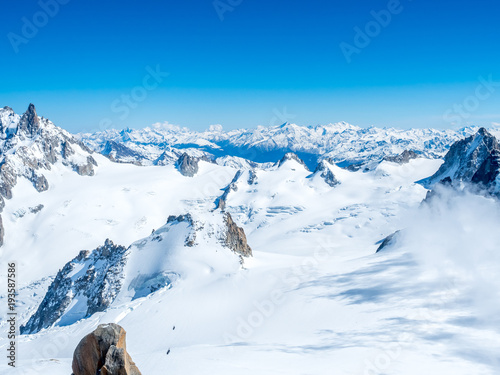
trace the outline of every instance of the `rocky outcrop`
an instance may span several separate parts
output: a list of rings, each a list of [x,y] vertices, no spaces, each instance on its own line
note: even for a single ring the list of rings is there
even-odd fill
[[[0,194],[4,197],[8,199],[12,199],[12,188],[16,185],[17,181],[17,175],[11,165],[4,162],[0,167]]]
[[[41,211],[44,207],[44,205],[43,204],[39,204],[39,205],[32,207],[29,208],[29,211],[33,214],[35,214]]]
[[[94,176],[95,172],[94,170],[94,166],[97,166],[97,162],[95,160],[92,156],[88,156],[85,164],[80,164],[74,165],[74,168],[77,173],[82,176]]]
[[[192,177],[198,172],[199,168],[198,164],[199,162],[199,158],[190,156],[186,153],[183,153],[179,158],[177,162],[177,167],[180,172],[183,176]]]
[[[431,188],[437,183],[449,179],[452,185],[456,185],[463,182],[467,183],[480,184],[489,190],[496,189],[496,183],[495,179],[499,172],[498,165],[498,156],[500,152],[500,147],[496,138],[485,129],[481,128],[477,133],[453,144],[444,159],[444,162],[436,173],[432,176],[423,180],[419,181],[424,187]]]
[[[224,218],[227,229],[225,236],[225,242],[226,246],[236,253],[244,257],[248,257],[252,256],[252,250],[248,244],[246,236],[244,230],[236,225],[232,218],[230,214],[226,212]]]
[[[24,132],[27,136],[32,137],[37,134],[40,127],[40,121],[37,115],[36,110],[34,105],[30,103],[27,110],[23,115],[20,120],[18,127],[19,131]]]
[[[225,210],[227,198],[230,192],[233,191],[237,191],[237,185],[236,183],[242,174],[242,171],[237,171],[237,172],[231,182],[224,190],[223,194],[218,198],[217,199],[215,203],[216,207],[216,209],[220,209],[221,211]]]
[[[481,185],[487,188],[496,184],[497,178],[500,172],[500,150],[494,148],[485,159],[481,165],[472,178],[472,183]]]
[[[36,312],[20,330],[22,334],[31,334],[52,326],[65,314],[65,320],[59,321],[59,325],[65,325],[89,316],[96,312],[105,310],[114,300],[121,288],[124,276],[122,272],[126,262],[126,247],[115,245],[109,238],[104,245],[91,252],[83,251],[60,270],[48,290],[42,302]],[[84,308],[81,307],[73,312],[67,310],[73,300],[79,300],[86,301]]]
[[[377,253],[391,247],[392,246],[397,242],[401,235],[401,230],[400,232],[399,230],[388,236],[380,242],[379,241],[379,246],[376,251],[376,253]]]
[[[257,173],[255,169],[252,169],[249,171],[248,184],[251,185],[257,184],[258,178]]]
[[[33,185],[38,192],[42,192],[48,190],[49,186],[49,184],[46,178],[43,174],[39,174],[34,170],[32,170],[32,172],[30,180],[32,181]]]
[[[410,160],[418,158],[419,156],[415,151],[409,150],[404,150],[401,154],[394,156],[385,156],[383,160],[399,164],[405,164],[409,163]]]
[[[338,181],[334,174],[331,170],[328,164],[332,164],[325,160],[321,160],[323,161],[319,162],[313,174],[313,176],[318,175],[331,187],[335,187],[336,185],[340,184],[340,181]]]
[[[105,375],[141,375],[141,373],[133,361],[126,349],[126,331],[119,325],[112,323],[108,324],[99,325],[96,330],[84,337],[80,342],[74,352],[72,366],[73,375],[94,375],[98,374]]]

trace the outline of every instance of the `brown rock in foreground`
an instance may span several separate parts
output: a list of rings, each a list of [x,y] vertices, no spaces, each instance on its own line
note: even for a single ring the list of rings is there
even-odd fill
[[[95,375],[98,373],[105,375],[142,375],[126,350],[126,332],[121,326],[112,323],[108,324],[99,325],[97,329],[83,338],[80,342],[75,350],[73,358],[72,369],[74,375]]]

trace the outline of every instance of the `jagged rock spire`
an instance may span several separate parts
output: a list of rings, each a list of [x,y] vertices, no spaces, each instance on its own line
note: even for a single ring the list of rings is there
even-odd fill
[[[26,112],[22,116],[19,123],[18,128],[19,130],[24,132],[28,135],[32,137],[37,134],[38,130],[40,126],[40,122],[38,117],[36,111],[34,104],[30,103]]]

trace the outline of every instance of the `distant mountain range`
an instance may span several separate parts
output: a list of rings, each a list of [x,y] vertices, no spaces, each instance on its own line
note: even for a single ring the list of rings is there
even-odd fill
[[[100,132],[77,134],[78,139],[92,149],[119,161],[152,165],[174,162],[184,151],[193,156],[205,155],[212,158],[221,164],[232,163],[241,163],[241,158],[260,163],[276,162],[287,152],[293,152],[306,162],[310,169],[314,169],[320,159],[328,158],[341,166],[357,165],[371,161],[380,161],[386,156],[395,156],[407,150],[429,158],[441,158],[453,143],[476,132],[479,127],[469,127],[458,130],[412,129],[405,130],[390,128],[362,128],[342,122],[340,123],[306,127],[288,123],[278,126],[262,127],[224,131],[222,127],[212,126],[208,131],[198,132],[171,125],[159,125],[142,129],[108,130]]]

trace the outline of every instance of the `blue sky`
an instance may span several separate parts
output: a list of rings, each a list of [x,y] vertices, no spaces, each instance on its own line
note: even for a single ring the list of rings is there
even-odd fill
[[[500,78],[500,29],[498,25],[499,3],[493,0],[466,1],[396,0],[329,1],[325,0],[215,0],[142,1],[78,0],[15,0],[4,6],[0,19],[0,106],[7,105],[22,113],[30,102],[36,103],[39,114],[52,119],[56,124],[74,132],[106,128],[141,127],[164,121],[201,130],[212,124],[222,124],[226,129],[277,124],[287,121],[308,125],[345,121],[361,126],[427,127],[454,128],[472,124],[485,125],[500,122]]]

